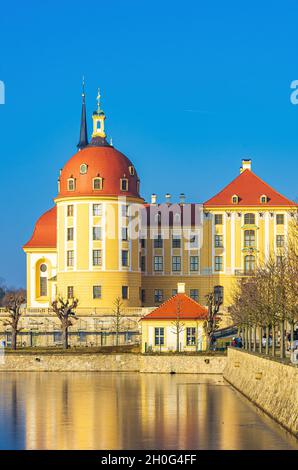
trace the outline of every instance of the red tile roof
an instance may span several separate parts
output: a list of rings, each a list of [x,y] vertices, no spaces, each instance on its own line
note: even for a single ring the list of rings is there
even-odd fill
[[[202,320],[207,319],[208,312],[207,309],[189,297],[185,294],[180,293],[173,296],[158,307],[150,313],[141,318],[142,321],[149,320],[177,320],[177,313],[180,303],[180,319],[183,320]]]
[[[204,203],[204,207],[221,206],[230,206],[237,207],[237,205],[242,206],[293,206],[297,207],[297,204],[280,194],[271,187],[250,170],[246,169],[221,191],[216,195]],[[240,198],[238,204],[232,204],[232,195],[236,195]],[[261,204],[260,199],[261,195],[266,195],[268,199],[268,203]]]
[[[123,154],[111,146],[106,146],[96,147],[88,146],[78,152],[69,159],[61,171],[60,180],[60,191],[57,197],[96,196],[128,196],[139,197],[138,186],[139,179],[135,169],[133,175],[130,174],[129,167],[133,167],[132,162]],[[93,190],[93,178],[98,176],[103,177],[103,186],[102,190]],[[127,178],[128,182],[128,191],[124,192],[120,189],[120,178]],[[68,178],[75,178],[76,182],[74,191],[68,191],[67,182]],[[82,164],[86,164],[88,168],[86,174],[80,174],[80,168]]]
[[[27,249],[32,248],[56,248],[56,239],[57,211],[56,206],[46,212],[40,217],[36,223],[33,234],[31,238],[23,247]]]

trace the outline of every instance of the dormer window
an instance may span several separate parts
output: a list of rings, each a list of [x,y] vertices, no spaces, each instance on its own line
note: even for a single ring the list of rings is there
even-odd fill
[[[129,172],[131,176],[132,174],[132,177],[135,173],[135,170],[133,166],[131,166],[133,165],[129,166]]]
[[[268,202],[268,197],[265,195],[261,195],[260,200],[261,204],[264,204]]]
[[[239,196],[237,195],[233,195],[232,198],[232,203],[234,204],[238,204],[239,202]]]
[[[102,183],[102,178],[100,177],[95,177],[97,178],[93,178],[93,190],[102,190],[103,182]]]
[[[74,191],[75,189],[75,179],[72,177],[67,180],[67,185],[68,191]]]
[[[128,191],[128,179],[126,178],[121,178],[120,181],[120,187],[121,191]]]
[[[88,169],[88,165],[84,163],[80,165],[80,174],[86,174]]]

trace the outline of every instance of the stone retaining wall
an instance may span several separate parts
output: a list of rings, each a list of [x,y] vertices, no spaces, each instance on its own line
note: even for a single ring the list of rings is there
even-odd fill
[[[265,357],[231,348],[229,348],[227,365],[224,371],[224,377],[227,381],[278,422],[294,434],[298,435],[298,368],[291,365],[286,365]]]
[[[90,371],[123,371],[128,372],[135,371],[147,373],[168,373],[172,372],[181,373],[197,373],[222,374],[228,357],[222,356],[175,356],[167,355],[159,356],[124,353],[120,354],[108,354],[96,353],[72,354],[68,352],[67,354],[41,354],[9,353],[0,359],[0,371]]]

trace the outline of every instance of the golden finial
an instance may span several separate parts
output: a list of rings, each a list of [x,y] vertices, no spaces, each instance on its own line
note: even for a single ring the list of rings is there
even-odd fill
[[[97,100],[97,111],[99,114],[100,110],[100,97],[101,97],[100,93],[100,89],[98,87],[98,92],[96,100]]]

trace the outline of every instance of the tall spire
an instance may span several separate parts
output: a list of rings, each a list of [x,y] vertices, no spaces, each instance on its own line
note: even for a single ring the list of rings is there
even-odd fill
[[[80,150],[87,146],[88,144],[87,126],[86,115],[85,93],[85,81],[83,76],[82,91],[82,110],[81,117],[80,136],[80,140],[77,146],[78,149]]]

